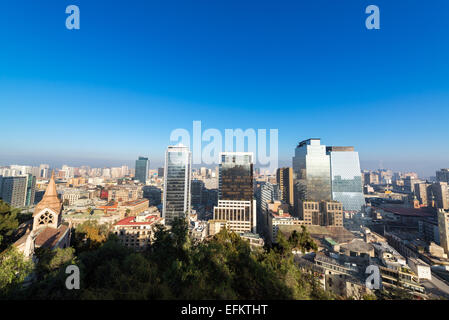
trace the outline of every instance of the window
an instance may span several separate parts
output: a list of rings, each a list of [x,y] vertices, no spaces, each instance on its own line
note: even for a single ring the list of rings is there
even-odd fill
[[[38,222],[39,225],[45,225],[54,223],[54,215],[47,211],[39,217]]]

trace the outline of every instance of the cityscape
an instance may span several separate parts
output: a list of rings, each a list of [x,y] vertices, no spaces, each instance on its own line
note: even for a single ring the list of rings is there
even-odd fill
[[[179,221],[184,221],[188,237],[195,243],[209,242],[225,231],[238,235],[255,252],[274,250],[295,236],[308,237],[309,244],[296,243],[290,247],[295,266],[302,272],[313,274],[322,291],[327,293],[329,298],[364,299],[377,297],[407,297],[411,299],[445,299],[449,297],[449,168],[442,168],[432,177],[423,180],[414,172],[394,172],[388,169],[361,170],[358,152],[351,146],[325,146],[319,138],[311,138],[299,142],[294,151],[291,166],[278,168],[274,173],[255,168],[252,152],[221,152],[219,166],[192,168],[192,154],[188,147],[180,144],[167,147],[164,167],[150,169],[151,158],[138,156],[132,169],[127,166],[100,168],[63,166],[56,169],[45,163],[39,166],[11,165],[0,167],[0,194],[3,219],[5,224],[9,212],[16,210],[30,219],[23,222],[14,230],[2,229],[2,240],[6,239],[25,261],[34,261],[38,264],[43,249],[63,250],[86,243],[112,241],[108,237],[112,235],[122,246],[141,253],[152,249],[161,229],[179,228]],[[366,269],[370,265],[379,269],[379,281],[377,287],[366,282]],[[93,229],[104,237],[97,240],[90,230],[80,239],[80,230]],[[33,282],[32,272],[24,281]]]
[[[312,0],[141,1],[76,0],[52,1],[17,0],[0,3],[0,37],[4,45],[0,51],[0,302],[30,312],[61,306],[64,312],[86,312],[78,303],[95,301],[139,301],[152,316],[162,310],[164,318],[234,318],[241,315],[258,318],[279,318],[282,311],[325,310],[337,315],[336,306],[345,308],[344,315],[356,304],[371,307],[377,304],[426,302],[439,303],[449,300],[449,40],[449,4],[447,0],[349,1]],[[109,304],[96,308],[101,312],[123,310],[128,318],[135,306]],[[24,306],[38,300],[37,306]]]

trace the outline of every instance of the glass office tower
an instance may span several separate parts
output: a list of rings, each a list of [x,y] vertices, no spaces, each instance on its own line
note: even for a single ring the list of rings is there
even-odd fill
[[[295,208],[298,204],[297,201],[302,200],[318,201],[325,200],[331,200],[331,189],[330,166],[330,162],[329,155],[326,154],[326,146],[320,144],[320,139],[308,139],[299,143],[295,150],[295,155],[293,158],[293,162],[294,188]]]
[[[187,147],[181,144],[174,146],[169,146],[166,152],[164,172],[164,183],[163,206],[163,210],[162,215],[165,219],[165,224],[171,224],[175,218],[186,218],[190,212],[191,206],[191,194],[190,190],[191,182],[191,153]]]
[[[146,181],[148,177],[149,167],[149,162],[148,158],[144,157],[139,157],[135,164],[135,179],[139,180],[141,183],[146,184]]]
[[[358,152],[355,152],[353,147],[327,147],[327,152],[330,157],[332,186],[332,199],[341,202],[345,211],[360,211],[365,202],[363,193],[361,173]]]
[[[225,152],[220,154],[221,160],[219,167],[219,199],[218,204],[214,209],[214,220],[225,220],[227,229],[239,233],[256,232],[257,216],[256,200],[254,199],[253,178],[253,154],[249,152]]]
[[[30,206],[34,204],[35,196],[36,177],[31,174],[27,174],[27,184],[26,195],[25,206]]]
[[[221,154],[221,162],[219,166],[219,200],[231,200],[252,201],[254,192],[253,185],[253,168],[252,153],[238,152],[226,152]]]

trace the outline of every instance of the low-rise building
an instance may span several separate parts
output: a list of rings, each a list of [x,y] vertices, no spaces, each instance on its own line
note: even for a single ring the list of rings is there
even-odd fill
[[[127,217],[114,224],[113,231],[119,238],[122,244],[136,250],[143,250],[149,246],[154,238],[155,226],[158,224],[164,224],[164,219],[158,215],[150,214],[147,211],[136,216]]]
[[[241,233],[240,236],[242,239],[247,240],[252,248],[260,248],[264,246],[264,242],[263,238],[261,238],[259,234],[251,233]]]
[[[365,295],[372,294],[372,291],[366,287],[366,286],[363,282],[356,278],[345,274],[325,274],[325,290],[346,298],[350,298],[358,300],[362,300]]]
[[[268,230],[264,233],[268,235],[268,239],[269,243],[274,243],[276,242],[279,226],[284,225],[302,225],[303,221],[289,214],[288,210],[290,205],[280,202],[282,201],[275,201],[268,204]]]
[[[299,206],[299,218],[304,221],[303,224],[308,225],[331,226],[343,227],[343,207],[341,203],[336,201],[304,201],[298,200]]]
[[[418,276],[419,282],[423,279],[431,280],[431,269],[429,265],[420,259],[414,258],[408,258],[408,264],[413,272]]]
[[[130,201],[119,204],[119,212],[124,216],[136,216],[145,211],[149,209],[149,200],[147,199],[137,199],[139,200]]]

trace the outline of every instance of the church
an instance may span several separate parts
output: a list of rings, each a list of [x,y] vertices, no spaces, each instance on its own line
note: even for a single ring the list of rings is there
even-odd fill
[[[56,185],[53,172],[45,193],[41,201],[35,207],[32,220],[27,223],[23,236],[13,244],[19,251],[23,253],[26,258],[33,258],[35,249],[40,248],[47,248],[52,249],[61,248],[65,248],[70,245],[71,225],[62,222],[62,215],[63,205],[57,194]]]

